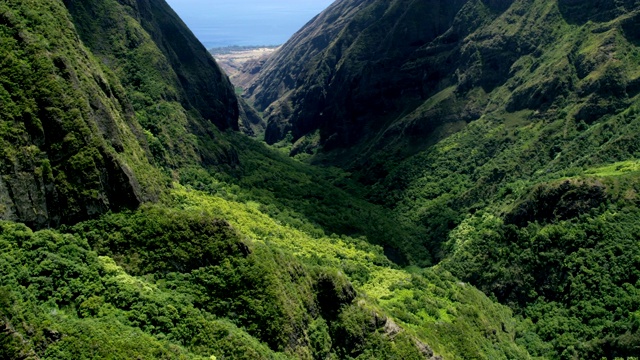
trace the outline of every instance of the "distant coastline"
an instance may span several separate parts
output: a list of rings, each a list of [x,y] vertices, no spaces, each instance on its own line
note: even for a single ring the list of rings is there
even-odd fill
[[[220,66],[230,78],[239,93],[245,88],[255,74],[256,69],[260,68],[266,59],[270,56],[280,47],[279,45],[257,46],[243,46],[236,45],[208,49]]]
[[[168,2],[207,49],[237,45],[242,46],[281,44],[285,42],[306,23],[332,3],[334,0],[273,0],[269,1],[259,0],[239,0],[235,1],[213,0],[168,0]]]
[[[207,50],[213,55],[225,55],[233,53],[240,52],[250,51],[264,49],[271,49],[275,50],[282,45],[229,45],[231,46],[212,47]]]

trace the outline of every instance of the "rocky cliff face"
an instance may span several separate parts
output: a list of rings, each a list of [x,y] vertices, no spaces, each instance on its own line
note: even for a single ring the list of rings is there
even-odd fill
[[[181,113],[191,133],[199,132],[215,136],[207,126],[214,124],[221,128],[238,128],[238,107],[233,90],[206,51],[163,1],[39,1],[33,4],[21,1],[0,5],[0,57],[4,58],[0,73],[0,113],[2,150],[0,175],[0,218],[24,222],[36,228],[78,221],[111,210],[115,211],[135,207],[142,202],[154,199],[163,185],[157,169],[151,165],[159,158],[154,151],[167,152],[140,122]],[[189,151],[195,153],[194,162],[207,160],[195,143]],[[158,110],[156,117],[145,115],[144,109],[155,106]],[[164,103],[173,104],[174,113],[160,109]],[[232,152],[227,149],[218,156],[233,158]]]

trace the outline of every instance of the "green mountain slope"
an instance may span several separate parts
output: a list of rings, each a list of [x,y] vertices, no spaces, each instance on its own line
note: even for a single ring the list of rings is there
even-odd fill
[[[50,4],[17,2],[3,5],[3,99],[2,103],[3,143],[2,218],[26,222],[36,228],[81,220],[111,210],[134,208],[142,202],[157,198],[164,179],[152,164],[173,165],[177,163],[234,163],[234,153],[224,141],[216,141],[217,128],[237,127],[238,108],[233,89],[203,48],[164,3],[123,5],[116,2],[68,2],[72,17],[63,3],[55,1]],[[175,39],[166,40],[160,32],[161,27]],[[178,59],[178,53],[188,57],[193,63]]]
[[[152,172],[139,142],[143,132],[132,118],[132,111],[123,89],[110,72],[104,70],[83,46],[77,37],[69,16],[61,3],[53,2],[36,10],[26,3],[19,2],[11,5],[2,4],[2,80],[2,172],[1,197],[3,218],[22,221],[38,227],[58,224],[65,221],[75,221],[104,211],[136,207],[140,202],[157,196],[153,182],[141,186],[140,179],[125,162],[131,161],[139,172]]]
[[[234,91],[228,80],[204,48],[164,1],[139,1],[122,4],[116,1],[68,1],[67,6],[82,40],[107,67],[116,74],[127,91],[138,121],[145,130],[146,137],[155,164],[174,168],[187,164],[232,164],[236,161],[234,152],[218,133],[218,129],[238,129],[239,108]]]
[[[162,0],[108,1],[19,0],[0,4],[0,111],[2,151],[0,250],[0,357],[11,359],[129,358],[144,359],[527,359],[548,352],[531,325],[468,284],[459,281],[443,268],[401,268],[398,264],[430,264],[431,257],[426,248],[414,246],[426,240],[422,228],[365,199],[367,190],[340,169],[311,168],[236,132],[240,109],[232,87],[198,41]]]
[[[70,1],[65,1],[83,42],[105,63],[116,72],[131,92],[137,91],[138,97],[134,97],[134,106],[140,107],[163,100],[168,101],[177,101],[188,111],[195,110],[205,119],[215,124],[221,129],[231,128],[238,130],[238,111],[234,94],[229,82],[203,47],[168,5],[162,1],[136,1],[132,2],[104,1]]]
[[[424,247],[436,263],[532,321],[539,336],[554,349],[545,355],[554,358],[611,358],[637,355],[637,264],[638,174],[635,167],[640,154],[637,77],[639,72],[637,29],[638,1],[477,1],[460,2],[382,1],[339,1],[320,15],[270,59],[246,94],[268,116],[267,142],[289,141],[292,156],[307,152],[311,163],[339,165],[368,187],[368,199],[425,231]],[[323,27],[329,27],[335,36],[324,42]]]

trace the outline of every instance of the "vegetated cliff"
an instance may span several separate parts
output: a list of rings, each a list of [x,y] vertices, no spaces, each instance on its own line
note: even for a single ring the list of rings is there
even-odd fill
[[[77,30],[84,44],[92,50],[94,54],[111,68],[115,68],[125,85],[152,97],[156,96],[163,100],[178,101],[187,111],[195,110],[205,119],[215,124],[222,129],[238,129],[238,111],[233,89],[230,85],[228,79],[220,70],[206,50],[169,6],[166,2],[157,0],[115,1],[84,1],[64,0],[73,18]]]
[[[318,16],[268,60],[245,95],[268,117],[266,140],[272,143],[291,138],[291,155],[308,152],[312,162],[343,166],[369,188],[369,200],[424,228],[424,246],[440,264],[533,321],[541,338],[551,346],[545,356],[556,358],[591,358],[631,356],[638,347],[637,324],[632,315],[637,310],[638,272],[634,256],[638,255],[637,228],[631,220],[640,216],[637,197],[640,181],[636,160],[640,157],[640,51],[637,28],[640,10],[639,1],[570,1],[566,0],[462,1],[406,1],[339,1]],[[323,27],[333,36],[323,38]]]
[[[233,87],[207,51],[191,32],[164,1],[108,1],[66,1],[82,42],[101,60],[102,64],[116,74],[126,89],[139,122],[144,129],[155,162],[159,165],[174,168],[189,163],[200,163],[210,165],[222,163],[232,164],[237,163],[237,156],[232,148],[216,131],[227,129],[238,130],[239,107]]]
[[[202,146],[189,133],[211,139],[216,136],[211,123],[221,128],[238,128],[238,107],[232,87],[202,46],[163,1],[118,2],[114,1],[60,1],[31,3],[19,1],[1,6],[2,67],[0,71],[2,138],[2,176],[0,180],[0,218],[24,222],[38,228],[82,220],[109,211],[136,207],[142,202],[156,198],[164,180],[152,163],[175,163],[177,153],[194,162],[234,162],[235,155],[228,145]]]
[[[104,71],[78,38],[71,19],[61,2],[52,2],[35,9],[22,1],[11,5],[2,4],[2,65],[0,78],[2,95],[2,182],[1,186],[2,218],[21,221],[36,227],[44,227],[66,221],[75,221],[110,210],[136,207],[143,199],[155,196],[152,188],[144,191],[132,170],[132,165],[125,162],[126,157],[139,157],[143,167],[147,157],[138,142],[143,138],[142,131],[133,119],[134,115],[123,88],[111,73]]]
[[[637,92],[632,62],[637,41],[633,27],[637,5],[635,1],[622,1],[589,3],[566,1],[410,1],[356,1],[342,0],[335,3],[309,23],[267,61],[245,94],[260,111],[264,110],[268,123],[266,139],[269,144],[281,140],[291,130],[294,141],[319,129],[324,150],[349,147],[376,138],[367,155],[397,138],[429,139],[420,150],[433,143],[435,134],[447,127],[459,127],[488,113],[532,109],[544,113],[565,109],[578,121],[590,123],[606,114],[618,111],[629,104],[614,100],[622,95],[633,99]],[[566,108],[579,103],[579,108]]]
[[[481,9],[489,15],[503,7],[501,3],[487,4],[464,1],[404,1],[337,1],[292,37],[264,66],[247,93],[258,109],[266,109],[273,104],[267,112],[270,117],[266,140],[272,143],[283,138],[291,130],[295,140],[317,129],[321,129],[324,145],[330,147],[351,145],[361,138],[362,128],[374,126],[371,122],[390,112],[398,112],[404,105],[407,98],[427,98],[430,85],[444,77],[433,67],[428,71],[414,62],[421,57],[418,51],[435,42],[454,43],[481,25],[479,18],[470,23],[463,23],[456,15],[469,13]]]

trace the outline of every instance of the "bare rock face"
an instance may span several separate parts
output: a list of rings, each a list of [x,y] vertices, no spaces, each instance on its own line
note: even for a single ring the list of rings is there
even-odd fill
[[[442,360],[441,356],[434,355],[434,353],[430,346],[426,344],[415,338],[414,337],[413,341],[416,347],[420,353],[425,359],[430,360]],[[404,331],[401,327],[394,322],[391,318],[386,318],[383,330],[385,335],[392,340],[397,337],[400,333]]]
[[[433,357],[434,354],[432,349],[427,345],[417,340],[415,340],[415,344],[418,349],[419,349],[421,353],[425,358],[426,359],[432,359],[436,360]]]
[[[384,326],[384,331],[385,335],[392,339],[396,337],[402,330],[402,328],[397,325],[392,319],[388,318],[387,319]]]
[[[47,224],[49,215],[47,207],[46,196],[47,195],[42,178],[38,178],[32,171],[20,171],[15,173],[3,175],[4,181],[0,178],[0,201],[2,213],[2,220],[21,221],[31,225],[40,226]]]

